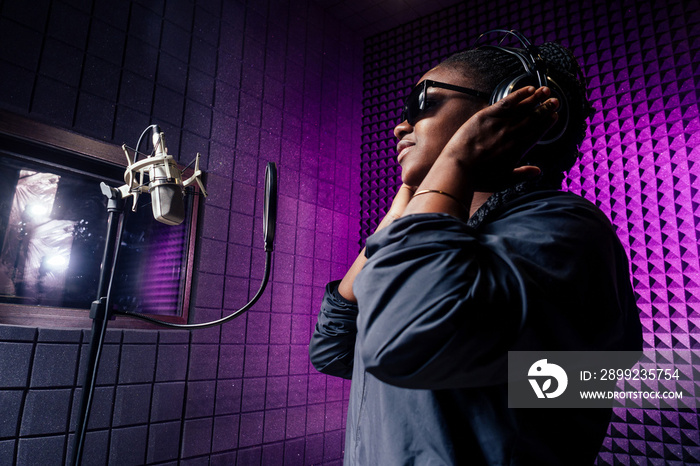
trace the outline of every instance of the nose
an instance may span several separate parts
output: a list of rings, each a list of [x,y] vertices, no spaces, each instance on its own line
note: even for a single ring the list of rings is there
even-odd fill
[[[397,139],[401,140],[405,135],[413,131],[413,125],[409,124],[407,120],[402,120],[394,129],[394,134]]]

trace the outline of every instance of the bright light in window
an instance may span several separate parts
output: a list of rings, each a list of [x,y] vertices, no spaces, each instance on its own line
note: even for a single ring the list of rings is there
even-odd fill
[[[43,219],[48,216],[49,212],[47,207],[41,204],[34,203],[26,206],[26,211],[31,219],[37,221]]]
[[[64,270],[68,267],[69,259],[64,255],[54,255],[52,256],[48,256],[45,261],[45,264],[48,269],[55,272],[59,272]]]

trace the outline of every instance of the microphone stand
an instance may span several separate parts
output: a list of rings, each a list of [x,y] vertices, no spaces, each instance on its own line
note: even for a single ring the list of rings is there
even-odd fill
[[[106,333],[107,323],[112,316],[109,299],[111,288],[113,268],[116,256],[115,249],[117,239],[121,237],[122,218],[124,203],[121,193],[116,189],[102,183],[100,185],[102,192],[108,199],[108,223],[104,254],[102,260],[98,287],[97,298],[91,305],[90,316],[93,320],[88,359],[81,397],[79,419],[75,434],[73,445],[73,466],[79,466],[81,462],[82,452],[97,375],[97,371]]]
[[[108,224],[105,248],[101,266],[97,298],[91,305],[90,316],[93,321],[88,359],[81,397],[79,419],[74,438],[73,447],[72,465],[77,466],[81,464],[84,443],[92,400],[96,383],[97,371],[106,333],[108,320],[113,319],[116,314],[142,319],[155,324],[178,329],[195,329],[206,328],[222,324],[237,317],[249,309],[258,301],[266,287],[269,279],[276,226],[277,196],[277,170],[275,162],[268,162],[265,173],[265,195],[263,213],[263,221],[265,264],[262,282],[256,294],[246,305],[227,316],[214,321],[197,324],[178,324],[166,322],[135,313],[111,309],[111,288],[114,276],[115,264],[118,253],[123,229],[124,195],[120,189],[111,187],[104,183],[99,184],[102,192],[108,199]],[[201,182],[197,180],[201,187]]]

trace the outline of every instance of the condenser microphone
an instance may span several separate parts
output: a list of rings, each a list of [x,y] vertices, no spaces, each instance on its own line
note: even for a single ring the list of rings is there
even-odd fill
[[[179,225],[184,221],[185,215],[184,197],[185,193],[184,189],[195,182],[199,185],[202,195],[206,197],[207,193],[201,179],[203,174],[199,167],[200,153],[196,155],[193,176],[183,181],[181,172],[172,156],[168,155],[163,134],[157,125],[151,125],[143,132],[135,150],[133,160],[128,151],[126,145],[122,145],[127,161],[127,167],[125,171],[124,178],[126,184],[118,188],[121,197],[135,196],[131,210],[136,211],[139,195],[148,192],[151,196],[151,202],[154,218],[159,222],[170,225]],[[151,128],[153,132],[153,155],[137,161],[139,147],[142,139]],[[144,181],[148,174],[148,182]]]
[[[184,196],[182,175],[172,156],[168,156],[163,134],[158,126],[154,126],[153,145],[155,152],[154,157],[160,160],[155,160],[148,170],[149,177],[148,190],[151,196],[152,211],[156,220],[162,223],[170,225],[180,225],[185,219]]]

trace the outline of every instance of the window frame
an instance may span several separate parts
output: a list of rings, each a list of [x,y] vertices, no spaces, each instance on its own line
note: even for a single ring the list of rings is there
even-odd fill
[[[82,171],[97,175],[113,168],[125,169],[127,165],[123,150],[120,146],[91,138],[63,129],[52,126],[0,109],[0,145],[21,148],[38,148],[77,160],[85,167]],[[9,303],[0,303],[0,325],[12,325],[48,328],[91,328],[92,320],[89,316],[89,309],[81,309]],[[177,316],[167,315],[143,314],[168,322],[182,324],[188,323],[190,315],[196,246],[197,223],[199,212],[199,187],[193,183],[195,194],[192,205],[190,228],[187,233],[188,239],[182,306]],[[165,328],[148,322],[123,316],[118,316],[109,323],[111,328],[128,329],[161,329]],[[189,177],[194,172],[191,168],[183,171],[183,177]],[[51,161],[55,165],[61,167],[69,166]],[[43,162],[43,159],[33,159]]]

